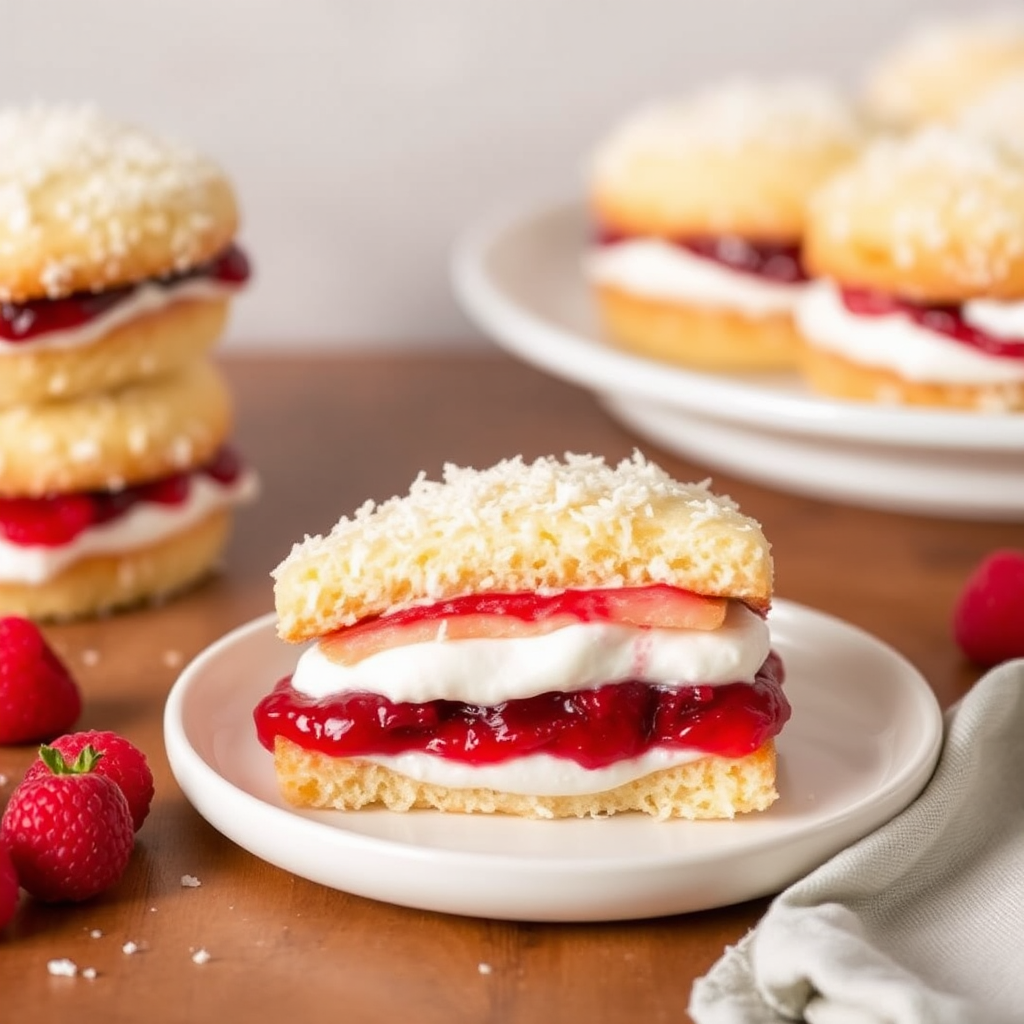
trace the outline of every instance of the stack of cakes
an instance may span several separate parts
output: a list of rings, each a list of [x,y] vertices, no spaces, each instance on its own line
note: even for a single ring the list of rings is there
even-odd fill
[[[648,107],[623,121],[599,147],[591,167],[589,188],[595,238],[587,256],[587,271],[606,330],[612,339],[635,352],[707,370],[756,372],[795,366],[800,342],[791,315],[807,281],[800,258],[808,194],[858,153],[863,132],[851,105],[829,87],[807,79],[762,83],[740,80]]]
[[[72,618],[163,598],[200,579],[217,564],[228,534],[233,506],[253,495],[256,480],[227,445],[233,421],[230,394],[208,354],[223,333],[231,298],[248,279],[247,259],[234,244],[239,215],[231,185],[219,169],[197,153],[109,119],[90,108],[35,107],[0,111],[0,611],[45,619]]]

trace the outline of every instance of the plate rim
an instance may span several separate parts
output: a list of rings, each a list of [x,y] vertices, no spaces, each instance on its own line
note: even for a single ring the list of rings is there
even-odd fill
[[[173,774],[188,801],[216,830],[260,858],[299,875],[293,864],[281,864],[254,851],[237,837],[238,831],[210,821],[181,778],[183,759],[189,761],[188,770],[199,772],[206,784],[240,799],[257,813],[274,821],[287,819],[290,828],[298,830],[296,841],[309,834],[320,844],[370,853],[385,851],[406,861],[437,865],[440,860],[446,869],[485,864],[495,869],[513,869],[519,876],[550,875],[553,865],[560,871],[606,875],[641,870],[685,869],[707,863],[699,851],[674,851],[595,858],[563,857],[556,860],[542,856],[524,857],[510,854],[430,847],[326,824],[295,809],[274,805],[228,779],[204,758],[191,741],[184,715],[185,703],[205,665],[230,648],[272,628],[277,617],[272,611],[235,627],[199,652],[182,670],[166,698],[164,714],[164,741]],[[845,631],[897,662],[913,696],[913,703],[928,713],[918,746],[925,745],[914,760],[907,760],[886,785],[817,823],[816,828],[832,830],[858,815],[867,801],[887,807],[894,801],[898,805],[866,830],[874,831],[914,800],[926,784],[940,755],[943,735],[943,715],[936,696],[919,670],[895,648],[863,629],[840,618],[796,602],[778,599],[774,605],[787,615],[809,614]],[[716,854],[721,862],[782,851],[803,833],[799,831],[774,833]],[[574,916],[551,920],[581,920]],[[320,882],[339,890],[341,886]],[[867,834],[858,826],[858,835]]]
[[[755,382],[678,367],[615,348],[596,338],[568,330],[510,296],[488,267],[493,251],[525,232],[533,234],[554,218],[574,219],[585,230],[585,200],[561,198],[507,206],[472,223],[457,237],[451,252],[449,270],[454,293],[465,314],[501,346],[538,367],[591,390],[632,395],[704,416],[765,429],[831,439],[929,451],[1004,452],[1024,451],[1024,414],[941,411],[912,408],[882,408],[816,396],[778,394]]]

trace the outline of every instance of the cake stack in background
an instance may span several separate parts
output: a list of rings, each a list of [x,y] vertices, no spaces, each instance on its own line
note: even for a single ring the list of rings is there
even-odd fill
[[[0,111],[0,611],[45,619],[74,618],[164,598],[201,579],[216,566],[228,536],[234,505],[253,496],[257,480],[228,446],[232,423],[231,395],[209,355],[224,331],[230,300],[249,278],[248,260],[234,244],[239,215],[232,187],[218,167],[189,149],[108,119],[93,108],[37,107]]]
[[[628,117],[596,147],[585,181],[593,238],[586,247],[584,272],[606,340],[642,356],[719,374],[788,369],[812,392],[843,401],[999,413],[1024,411],[1024,14],[993,13],[912,28],[866,72],[859,94],[812,81],[734,81],[647,106]]]

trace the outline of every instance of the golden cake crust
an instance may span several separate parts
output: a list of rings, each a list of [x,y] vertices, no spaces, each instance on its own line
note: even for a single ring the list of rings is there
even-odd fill
[[[520,795],[484,788],[456,789],[420,782],[365,760],[336,758],[314,751],[308,751],[284,737],[275,740],[274,764],[283,797],[296,806],[353,810],[377,804],[402,813],[419,807],[457,813],[499,813],[531,818],[570,818],[601,817],[634,810],[660,818],[733,818],[736,814],[765,810],[777,799],[775,746],[771,739],[749,756],[736,759],[710,756],[673,768],[658,771],[635,781],[601,793],[579,796]]]
[[[189,269],[210,260],[229,245],[238,227],[238,209],[233,189],[222,171],[209,160],[187,148],[129,125],[106,118],[91,107],[36,107],[0,110],[0,300],[11,301],[61,297],[79,291],[96,291]]]
[[[832,352],[809,345],[802,351],[800,371],[807,384],[816,392],[836,398],[880,404],[906,405],[982,411],[1024,411],[1024,383],[1012,382],[979,385],[920,382],[906,379],[889,370],[855,363]]]
[[[937,21],[914,28],[876,62],[865,82],[864,100],[872,118],[883,125],[899,128],[910,128],[927,122],[953,120],[961,109],[1008,74],[1024,68],[1024,20],[1018,17],[991,16]]]
[[[74,563],[54,578],[39,584],[0,582],[0,608],[3,612],[42,620],[61,621],[90,616],[167,598],[200,581],[216,568],[229,535],[232,518],[230,510],[218,510],[192,526],[155,544],[119,555],[92,556]]]
[[[734,597],[764,611],[772,594],[772,562],[769,545],[759,525],[727,498],[715,496],[705,484],[681,484],[639,454],[612,467],[599,457],[569,454],[563,462],[548,457],[528,463],[518,456],[481,471],[446,465],[442,481],[427,480],[422,473],[406,494],[376,505],[369,501],[351,517],[343,517],[327,536],[306,537],[273,571],[279,636],[298,643],[369,616],[471,593],[670,584],[710,596]]]
[[[217,369],[209,362],[200,359],[173,373],[114,391],[72,399],[0,409],[0,495],[11,497],[38,497],[53,493],[105,489],[149,481],[196,467],[209,460],[227,438],[231,424],[230,395]]]
[[[116,389],[128,384],[159,376],[180,368],[208,353],[222,335],[227,321],[230,302],[226,298],[179,301],[121,324],[91,343],[70,347],[36,347],[31,343],[7,347],[0,355],[0,408],[75,397]]]
[[[833,178],[812,200],[804,243],[804,263],[812,274],[831,278],[845,285],[866,287],[928,303],[958,303],[977,297],[1016,299],[1024,297],[1024,156],[992,140],[932,126],[904,139],[882,139],[868,148],[859,160]]]
[[[855,155],[862,142],[861,128],[842,99],[816,83],[795,81],[778,83],[731,83],[674,103],[654,105],[628,119],[608,136],[596,153],[590,173],[591,202],[596,220],[604,227],[631,234],[671,237],[735,234],[751,239],[798,241],[802,233],[808,194]]]
[[[599,314],[609,337],[623,347],[648,357],[672,362],[703,370],[723,372],[763,371],[789,369],[797,365],[802,341],[789,314],[779,313],[750,317],[731,311],[693,306],[640,296],[610,286],[599,286],[596,291]]]

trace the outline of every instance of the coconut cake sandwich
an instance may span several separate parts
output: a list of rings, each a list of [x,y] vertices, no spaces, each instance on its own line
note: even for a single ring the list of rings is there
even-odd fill
[[[769,545],[758,523],[702,483],[681,484],[638,453],[614,466],[593,455],[504,460],[484,470],[446,466],[440,481],[418,476],[406,494],[360,508],[328,533],[298,542],[273,573],[278,636],[303,647],[291,675],[269,685],[254,711],[256,734],[272,755],[280,791],[292,805],[350,810],[380,805],[396,812],[420,808],[547,818],[601,816],[634,810],[662,818],[723,818],[768,808],[777,797],[775,739],[790,715],[780,658],[772,649],[766,616],[771,604],[773,568]]]

